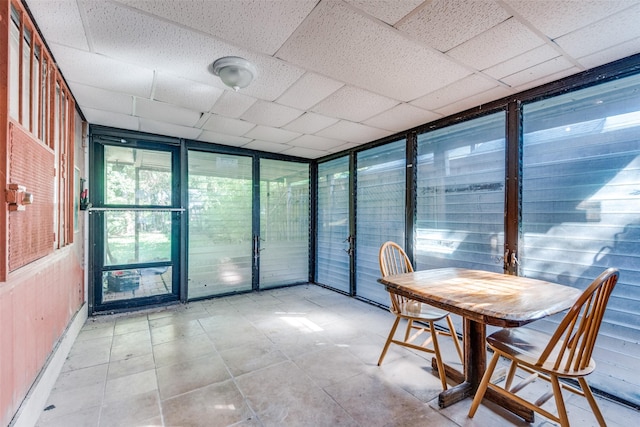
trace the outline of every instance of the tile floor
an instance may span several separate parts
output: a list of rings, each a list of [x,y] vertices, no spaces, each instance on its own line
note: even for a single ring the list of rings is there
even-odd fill
[[[439,380],[431,372],[429,355],[392,345],[382,366],[375,365],[394,316],[387,311],[314,285],[304,285],[216,299],[150,311],[90,318],[78,336],[38,423],[37,427],[178,426],[474,426],[530,425],[493,406],[482,404],[474,419],[466,418],[471,398],[444,409],[438,409]],[[599,398],[601,409],[610,426],[621,426],[640,419],[638,411]],[[592,426],[595,421],[584,400],[574,395],[567,398],[569,415],[573,425]],[[451,342],[443,338],[447,362],[455,366],[456,358]],[[550,422],[536,415],[535,427],[552,426]]]

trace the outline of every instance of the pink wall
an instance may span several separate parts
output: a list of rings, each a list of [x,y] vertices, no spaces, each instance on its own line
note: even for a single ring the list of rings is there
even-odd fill
[[[47,257],[18,270],[4,283],[0,284],[0,425],[8,425],[52,351],[56,343],[61,337],[71,319],[81,306],[84,300],[83,271],[73,244]]]

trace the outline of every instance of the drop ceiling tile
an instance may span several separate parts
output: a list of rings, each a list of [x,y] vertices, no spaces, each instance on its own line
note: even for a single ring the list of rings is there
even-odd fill
[[[640,53],[640,37],[603,50],[579,59],[579,63],[588,69],[592,68],[612,62],[621,58],[624,58],[635,54]]]
[[[231,146],[241,146],[247,144],[252,140],[249,138],[235,136],[209,131],[203,131],[198,138],[199,141],[205,141],[205,142],[221,144]]]
[[[627,9],[623,12],[618,13],[589,26],[558,38],[554,41],[570,55],[575,58],[580,58],[640,37],[640,6],[639,2],[636,7]]]
[[[181,24],[175,24],[163,19],[159,19],[117,3],[105,2],[86,2],[88,28],[92,38],[95,51],[105,56],[199,82],[227,90],[233,90],[224,85],[219,78],[212,74],[210,67],[216,59],[229,55],[240,56],[254,63],[257,69],[257,76],[249,87],[244,89],[242,93],[263,99],[272,100],[277,98],[303,74],[303,70],[272,57],[257,54],[253,51],[245,50],[201,32],[190,29]]]
[[[391,132],[385,130],[347,121],[341,121],[317,133],[316,135],[329,138],[340,140],[347,142],[364,143],[371,142],[384,137],[391,135]]]
[[[310,134],[315,133],[337,122],[338,119],[311,112],[307,112],[282,128],[284,129],[296,132]]]
[[[498,86],[481,93],[480,93],[466,97],[436,110],[436,112],[446,117],[472,108],[478,107],[489,102],[497,100],[508,96],[517,92],[517,91],[502,86]]]
[[[498,80],[506,76],[511,75],[536,65],[547,61],[557,57],[560,55],[557,51],[550,46],[546,44],[532,50],[489,68],[488,68],[482,72]]]
[[[265,126],[256,126],[244,135],[249,138],[271,142],[280,143],[286,143],[299,136],[301,133],[293,132],[277,128]]]
[[[183,126],[193,127],[198,121],[202,113],[165,103],[141,98],[136,98],[135,103],[135,115],[143,118],[175,124]]]
[[[328,151],[331,153],[338,153],[355,148],[360,144],[347,142],[340,146],[334,148],[330,148]]]
[[[47,44],[54,43],[60,43],[70,47],[87,51],[89,50],[89,45],[87,41],[79,8],[77,2],[73,0],[60,0],[56,1],[46,0],[28,0],[29,7],[40,30],[46,40]]]
[[[144,2],[137,0],[121,0],[121,2],[161,17],[201,31],[246,48],[272,55],[285,41],[306,16],[317,4],[317,0],[243,1],[195,1],[155,0],[151,2]],[[266,25],[266,23],[277,23],[277,25]]]
[[[307,72],[296,82],[281,96],[277,100],[278,103],[303,110],[308,109],[316,104],[340,88],[344,83],[313,73]]]
[[[138,131],[140,127],[138,117],[101,110],[89,108],[82,108],[81,111],[89,123],[98,124],[111,127]]]
[[[132,115],[133,111],[133,97],[130,95],[123,94],[77,83],[71,83],[70,88],[77,103],[82,107],[108,111],[119,113],[127,115]]]
[[[141,97],[150,97],[153,80],[153,71],[148,69],[125,63],[100,55],[74,49],[59,45],[53,45],[52,49],[58,62],[69,66],[61,65],[61,71],[68,82],[74,82]]]
[[[309,159],[313,159],[321,157],[330,153],[326,151],[317,150],[309,148],[297,147],[293,147],[288,149],[281,152],[281,154],[305,158]]]
[[[466,1],[434,0],[399,24],[397,28],[425,44],[444,52],[486,31],[512,16],[495,2],[483,1]]]
[[[297,118],[303,114],[303,111],[274,103],[270,103],[265,101],[259,100],[250,107],[241,117],[241,119],[266,126],[277,127],[283,126]]]
[[[174,104],[188,109],[203,112],[208,112],[225,91],[215,87],[169,75],[165,73],[156,73],[154,93],[154,99],[162,102]]]
[[[544,44],[546,42],[515,19],[512,18],[500,24],[447,52],[448,55],[478,70],[483,70],[492,66],[510,59]]]
[[[221,116],[213,115],[207,120],[203,126],[203,129],[225,134],[237,136],[241,136],[243,135],[255,126],[255,124],[240,120],[223,117]]]
[[[270,152],[275,153],[279,153],[292,147],[288,145],[284,144],[280,144],[266,141],[254,140],[245,145],[242,146],[243,148],[262,151]]]
[[[512,87],[519,87],[531,81],[539,80],[543,78],[574,67],[574,65],[566,59],[562,57],[558,57],[553,59],[529,68],[501,79],[503,82]]]
[[[551,75],[546,76],[537,80],[531,81],[519,86],[514,87],[514,93],[521,92],[528,89],[535,87],[558,80],[580,72],[581,70],[576,67],[571,67],[573,68],[566,69]]]
[[[140,118],[140,131],[160,135],[191,139],[197,139],[203,130],[200,129],[163,122],[142,118]]]
[[[334,117],[355,122],[360,122],[389,109],[398,104],[397,100],[392,99],[351,86],[345,86],[338,90],[314,107],[311,110],[329,117]]]
[[[483,92],[499,85],[498,83],[480,75],[472,75],[450,85],[433,92],[414,101],[411,104],[426,110],[435,111],[445,106],[479,93]]]
[[[362,123],[375,127],[395,132],[399,132],[405,130],[427,123],[441,117],[441,115],[436,113],[419,108],[412,105],[403,103],[368,120]]]
[[[320,150],[326,150],[340,146],[344,144],[344,141],[328,138],[322,137],[315,135],[303,135],[289,142],[287,144],[296,147],[310,148]]]
[[[238,118],[252,106],[257,100],[254,98],[243,94],[239,92],[229,91],[225,91],[217,101],[211,110],[212,113],[231,118]]]
[[[344,0],[354,7],[363,11],[391,25],[393,25],[420,5],[425,0],[405,0],[401,1],[393,0],[382,1],[378,0]]]
[[[381,22],[365,16],[341,2],[320,2],[316,7],[278,52],[278,57],[301,67],[369,91],[407,102],[459,79],[471,73],[468,69],[450,60],[442,54],[406,38],[398,31]],[[419,76],[432,76],[429,78],[419,78]]]
[[[569,33],[598,21],[605,17],[636,4],[638,0],[583,0],[579,2],[573,1],[542,1],[520,0],[505,0],[505,3],[536,28],[552,39]]]

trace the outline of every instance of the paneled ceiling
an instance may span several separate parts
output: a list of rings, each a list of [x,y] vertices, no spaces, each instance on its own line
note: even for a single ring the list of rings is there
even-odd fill
[[[309,158],[316,158],[357,146],[512,94],[640,52],[640,0],[178,0],[25,0],[89,124],[95,124]],[[213,60],[226,56],[240,56],[256,64],[258,77],[246,88],[235,93],[210,72]]]

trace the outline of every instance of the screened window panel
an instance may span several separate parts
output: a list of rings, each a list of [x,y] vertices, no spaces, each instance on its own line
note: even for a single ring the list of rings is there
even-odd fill
[[[114,205],[157,206],[171,206],[172,202],[171,185],[172,172],[171,165],[171,153],[158,151],[116,146],[105,146],[105,173],[107,177],[105,181],[105,204]]]
[[[345,241],[349,235],[349,156],[318,164],[317,205],[317,247],[316,282],[348,293],[350,288],[349,261],[349,255],[344,251],[350,247]]]
[[[276,160],[262,159],[260,163],[260,248],[259,285],[261,289],[288,284],[308,282],[309,278],[309,164]]]
[[[417,197],[414,256],[416,269],[427,269],[449,267],[459,267],[499,272],[503,270],[501,259],[504,245],[505,115],[503,111],[418,136],[418,160]]]
[[[639,405],[640,373],[634,368],[640,364],[640,201],[640,76],[634,76],[523,106],[524,128],[522,198],[522,219],[519,274],[548,280],[584,289],[608,266],[620,269],[620,279],[610,298],[598,339],[595,356],[599,367],[589,377],[591,385]],[[536,328],[551,328],[556,317],[548,321],[532,324]]]
[[[402,140],[360,152],[357,158],[357,174],[356,207],[357,213],[356,236],[356,295],[388,306],[389,298],[384,286],[377,282],[380,277],[378,255],[380,246],[386,241],[392,240],[404,247],[405,225],[406,160],[406,141]]]
[[[252,157],[189,151],[188,158],[188,297],[191,299],[252,289],[253,244],[252,223]]]

